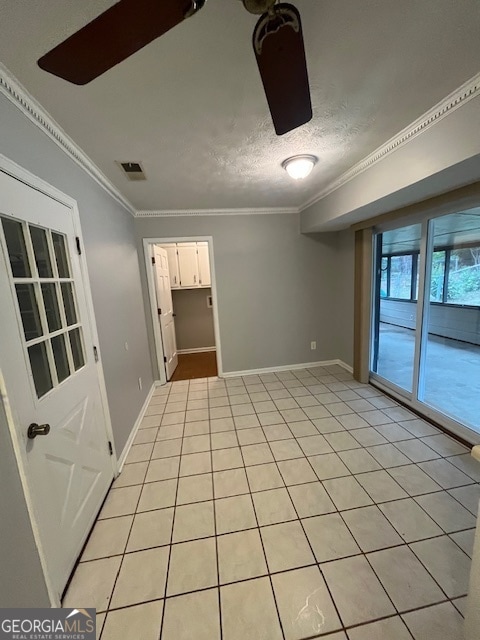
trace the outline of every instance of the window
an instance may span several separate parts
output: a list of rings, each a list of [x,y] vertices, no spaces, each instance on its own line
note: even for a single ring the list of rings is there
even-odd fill
[[[418,294],[418,253],[413,254],[397,255],[383,255],[381,259],[381,273],[380,294],[381,298],[390,298],[400,300],[416,301]]]
[[[458,247],[436,248],[432,254],[430,294],[430,302],[441,304],[480,306],[480,244],[469,247]],[[380,298],[415,301],[418,299],[418,286],[419,282],[418,263],[419,254],[416,252],[403,255],[382,255],[381,262]]]
[[[66,237],[53,231],[8,218],[0,218],[7,249],[25,344],[37,397],[41,398],[52,389],[71,376],[85,364],[82,331],[77,312],[75,286],[70,267],[70,259]]]

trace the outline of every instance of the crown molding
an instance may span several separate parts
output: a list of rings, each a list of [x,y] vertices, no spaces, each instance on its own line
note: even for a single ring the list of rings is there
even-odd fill
[[[300,212],[305,210],[344,185],[363,172],[382,160],[388,155],[409,142],[414,138],[436,124],[451,113],[475,97],[480,96],[480,73],[478,73],[430,109],[424,114],[389,140],[324,188],[309,200],[299,207]]]
[[[285,208],[278,207],[276,208],[257,208],[205,209],[165,210],[140,210],[135,213],[135,218],[162,217],[220,216],[239,215],[268,215],[291,214],[299,214],[299,209],[295,207]]]
[[[112,197],[134,217],[135,209],[128,199],[122,194],[85,153],[65,132],[40,104],[19,82],[1,62],[0,65],[0,93],[4,95],[25,115],[84,170]]]

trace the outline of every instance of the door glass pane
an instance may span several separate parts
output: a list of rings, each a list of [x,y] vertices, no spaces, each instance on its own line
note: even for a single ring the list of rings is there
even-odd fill
[[[52,232],[52,237],[53,243],[57,264],[58,270],[58,274],[60,278],[68,278],[70,277],[67,253],[66,249],[65,240],[64,236],[58,233]]]
[[[53,386],[46,350],[46,344],[43,342],[28,347],[28,351],[33,377],[36,391],[39,398],[46,394]]]
[[[61,287],[63,296],[63,300],[67,322],[69,326],[77,323],[77,319],[74,300],[73,293],[73,288],[71,283],[61,283]]]
[[[26,341],[28,341],[39,337],[43,335],[39,312],[33,284],[16,284],[15,287]]]
[[[450,250],[449,273],[447,289],[447,302],[451,304],[461,305],[480,306],[480,241],[467,248],[461,248]]]
[[[404,227],[376,235],[376,264],[372,364],[372,370],[397,386],[411,392],[413,388],[413,379],[417,305],[416,296],[418,266],[421,261],[417,257],[420,249],[421,233],[421,224]]]
[[[52,338],[51,341],[54,357],[57,373],[58,381],[59,383],[66,379],[70,374],[68,360],[65,343],[65,333]]]
[[[443,302],[444,281],[445,275],[445,267],[446,251],[434,250],[432,258],[432,268],[430,291],[430,302]]]
[[[419,254],[413,256],[413,264],[414,274],[416,273],[416,276],[414,275],[414,294],[413,298],[414,300],[418,300],[418,293],[419,289],[420,275],[418,271],[419,261]]]
[[[69,332],[71,346],[75,369],[76,370],[82,367],[85,363],[81,337],[80,330],[81,329],[77,328]]]
[[[30,226],[30,231],[37,267],[39,278],[49,278],[53,277],[53,272],[48,247],[46,231],[38,227]]]
[[[49,331],[52,332],[56,331],[62,328],[61,317],[58,302],[56,286],[54,283],[43,283],[41,286]]]
[[[429,301],[425,309],[427,330],[422,342],[424,353],[419,389],[419,399],[448,416],[480,432],[480,214],[479,209],[436,218],[430,222],[430,231],[434,236],[435,250],[432,257],[432,271],[430,291],[446,287],[446,300],[440,304]],[[446,252],[447,258],[441,286],[436,283],[438,276],[435,269],[436,255],[439,251]]]
[[[391,256],[390,290],[390,297],[409,300],[411,298],[412,276],[412,254],[408,255],[398,256]]]
[[[16,221],[5,218],[2,218],[2,222],[10,263],[13,277],[17,278],[26,277],[31,277],[31,272],[28,259],[23,229],[22,224]]]
[[[381,274],[380,293],[380,297],[384,298],[388,296],[388,257],[381,257]]]

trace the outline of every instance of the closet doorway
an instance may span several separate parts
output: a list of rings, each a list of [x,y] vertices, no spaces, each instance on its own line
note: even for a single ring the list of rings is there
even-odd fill
[[[174,381],[213,377],[221,374],[221,364],[215,277],[213,265],[213,246],[211,238],[193,238],[144,239],[144,244],[149,294],[152,317],[156,360],[158,364],[160,382]]]

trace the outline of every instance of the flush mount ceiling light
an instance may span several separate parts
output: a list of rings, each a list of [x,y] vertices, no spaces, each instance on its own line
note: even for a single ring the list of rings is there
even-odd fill
[[[293,179],[297,180],[306,178],[312,171],[318,159],[315,155],[297,155],[287,159],[282,162],[282,166]]]

